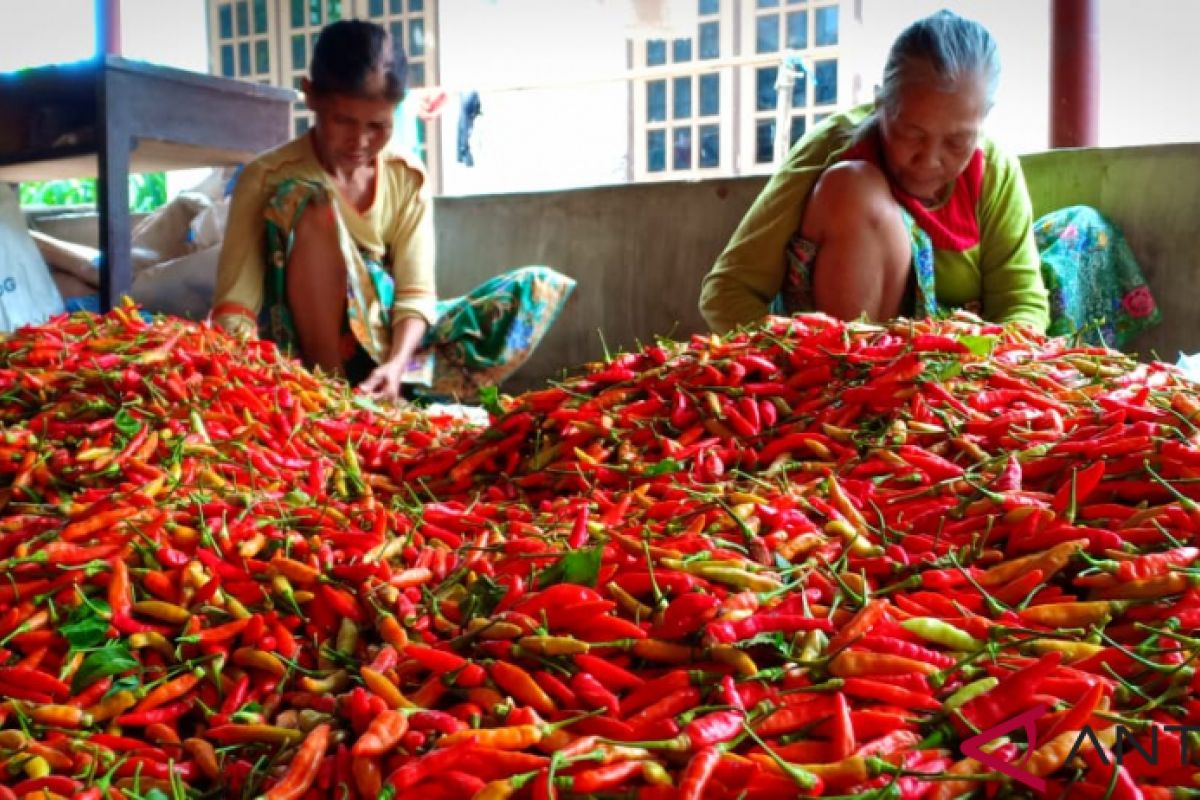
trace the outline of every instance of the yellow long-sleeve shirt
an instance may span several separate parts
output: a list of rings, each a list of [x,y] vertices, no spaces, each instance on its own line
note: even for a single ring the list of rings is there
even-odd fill
[[[852,144],[855,131],[873,109],[869,104],[827,118],[794,146],[784,164],[772,177],[741,222],[723,253],[703,281],[699,308],[712,330],[722,333],[764,317],[785,280],[787,243],[799,228],[808,196],[823,171],[839,161]],[[1042,332],[1050,325],[1048,297],[1041,277],[1040,259],[1033,236],[1031,204],[1018,161],[1000,151],[990,139],[984,138],[981,144],[984,156],[984,173],[978,205],[979,244],[964,251],[934,249],[935,284],[939,304],[954,307],[981,300],[983,317],[992,321],[1020,321]]]
[[[247,164],[237,182],[231,202],[225,236],[219,259],[213,316],[218,325],[235,334],[255,331],[263,300],[267,252],[265,210],[283,180],[296,179],[323,183],[335,200],[336,210],[355,244],[374,259],[390,265],[395,282],[395,298],[391,310],[393,324],[404,317],[419,316],[431,325],[436,317],[435,242],[432,203],[421,166],[398,153],[386,151],[378,157],[375,196],[370,207],[362,213],[338,191],[316,157],[310,133],[263,154]]]

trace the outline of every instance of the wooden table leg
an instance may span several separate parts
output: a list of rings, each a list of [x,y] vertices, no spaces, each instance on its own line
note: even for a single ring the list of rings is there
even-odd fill
[[[111,91],[114,82],[106,76],[108,71],[101,69],[98,88],[98,116],[97,125],[99,174],[97,188],[100,231],[99,241],[101,253],[100,284],[100,304],[103,313],[120,304],[121,297],[130,291],[132,283],[132,269],[128,179],[132,142],[127,117],[128,101],[119,90]]]

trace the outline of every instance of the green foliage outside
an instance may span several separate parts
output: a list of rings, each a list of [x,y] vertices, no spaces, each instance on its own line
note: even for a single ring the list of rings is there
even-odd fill
[[[20,202],[22,206],[64,206],[95,205],[97,201],[95,178],[35,182],[25,182],[20,185]],[[153,211],[166,203],[166,177],[163,172],[129,176],[130,210],[137,213]]]

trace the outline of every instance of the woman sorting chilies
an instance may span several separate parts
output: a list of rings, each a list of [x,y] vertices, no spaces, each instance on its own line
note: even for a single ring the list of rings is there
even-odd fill
[[[1020,164],[983,133],[1001,71],[995,40],[982,25],[945,10],[910,24],[892,45],[875,102],[831,116],[798,141],[746,215],[702,285],[700,308],[711,329],[723,333],[772,313],[823,312],[842,319],[938,316],[962,307],[994,322],[1012,322],[1055,335],[1074,334],[1086,341],[1118,346],[1161,319],[1140,270],[1120,232],[1093,208],[1075,205],[1035,219]]]
[[[475,399],[481,387],[498,384],[525,362],[574,290],[574,281],[547,267],[523,267],[492,278],[463,297],[439,301],[435,285],[435,235],[432,198],[421,163],[390,148],[396,111],[405,94],[406,58],[384,27],[366,21],[344,20],[324,28],[318,37],[302,89],[316,122],[307,133],[251,161],[237,179],[219,263],[213,317],[227,332],[268,337],[310,366],[340,376],[369,393],[390,397],[424,393],[438,398]]]

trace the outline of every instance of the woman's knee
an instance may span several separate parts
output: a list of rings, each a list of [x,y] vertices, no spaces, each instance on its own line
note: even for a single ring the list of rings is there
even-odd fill
[[[906,260],[909,248],[908,232],[905,227],[899,204],[892,195],[886,176],[875,165],[862,161],[844,161],[824,171],[815,185],[805,213],[803,235],[820,245],[824,240],[860,239],[867,237],[875,239],[883,250],[895,256],[894,260]]]

